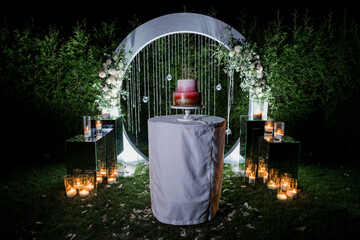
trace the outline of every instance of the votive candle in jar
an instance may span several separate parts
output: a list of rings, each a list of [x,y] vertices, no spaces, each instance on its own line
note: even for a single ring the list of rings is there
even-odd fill
[[[66,194],[67,197],[73,197],[77,194],[77,190],[74,187],[74,177],[71,175],[67,175],[65,176],[64,177],[64,182]]]
[[[85,140],[89,140],[87,139],[91,138],[91,117],[89,116],[83,116],[83,122],[84,134]]]
[[[274,129],[273,122],[272,120],[268,120],[266,121],[265,122],[264,129],[265,133],[270,134],[272,134]]]
[[[285,126],[285,122],[275,122],[274,127],[274,138],[276,141],[280,141],[281,142],[283,140],[284,136]]]

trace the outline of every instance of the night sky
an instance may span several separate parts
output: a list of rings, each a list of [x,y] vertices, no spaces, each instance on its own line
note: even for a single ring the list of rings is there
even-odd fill
[[[186,11],[194,13],[207,14],[213,9],[217,12],[217,18],[232,26],[236,27],[241,10],[245,9],[249,16],[256,15],[261,20],[273,19],[276,12],[279,9],[283,16],[289,16],[285,19],[290,19],[295,8],[301,13],[305,9],[309,9],[310,16],[322,18],[329,12],[342,15],[344,7],[348,8],[347,12],[356,12],[355,3],[348,3],[344,1],[333,3],[320,4],[315,1],[289,1],[284,3],[283,1],[221,1],[217,0],[199,1],[177,1],[171,0],[166,3],[157,1],[109,1],[70,1],[69,0],[56,2],[50,1],[29,1],[25,3],[20,3],[17,1],[9,1],[7,6],[1,6],[2,24],[21,26],[25,22],[32,18],[34,19],[37,25],[46,26],[53,24],[68,27],[73,27],[76,21],[80,21],[86,18],[87,22],[91,25],[99,23],[103,21],[110,21],[116,18],[125,25],[136,16],[140,23],[144,23],[154,18],[167,14]]]

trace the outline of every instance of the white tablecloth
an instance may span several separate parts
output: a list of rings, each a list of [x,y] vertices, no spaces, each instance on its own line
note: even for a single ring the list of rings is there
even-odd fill
[[[149,155],[150,185],[152,210],[155,217],[162,223],[177,225],[185,225],[198,224],[214,218],[219,206],[219,202],[221,191],[224,155],[225,133],[225,119],[215,116],[191,115],[198,120],[190,122],[180,122],[176,120],[183,115],[169,115],[165,116],[155,117],[148,120]]]

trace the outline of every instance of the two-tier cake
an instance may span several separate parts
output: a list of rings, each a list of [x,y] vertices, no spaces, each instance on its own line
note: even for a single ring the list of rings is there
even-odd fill
[[[195,107],[202,106],[202,93],[198,91],[198,80],[190,79],[181,79],[177,81],[177,92],[174,92],[173,95],[174,102],[174,106],[181,107]]]

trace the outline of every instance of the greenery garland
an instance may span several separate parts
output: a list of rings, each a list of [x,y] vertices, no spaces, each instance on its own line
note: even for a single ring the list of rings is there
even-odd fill
[[[250,43],[245,41],[243,42],[233,38],[230,38],[230,44],[233,46],[230,50],[220,44],[217,49],[214,54],[215,54],[218,60],[224,67],[224,72],[232,77],[236,71],[239,75],[241,81],[239,84],[242,90],[249,93],[251,99],[270,103],[272,99],[271,89],[267,82],[267,74],[264,70],[261,64],[260,60],[260,56],[253,50],[254,48]]]

